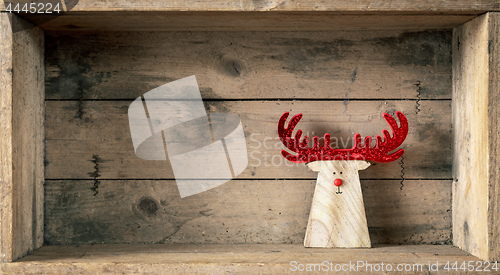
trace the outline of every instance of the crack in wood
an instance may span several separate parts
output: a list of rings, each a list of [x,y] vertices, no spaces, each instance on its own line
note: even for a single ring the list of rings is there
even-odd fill
[[[171,238],[173,236],[179,231],[180,231],[181,227],[189,221],[194,220],[192,219],[187,219],[187,220],[180,222],[180,224],[176,226],[174,226],[174,232],[173,232],[162,239],[159,243],[161,244],[165,244],[167,240]]]

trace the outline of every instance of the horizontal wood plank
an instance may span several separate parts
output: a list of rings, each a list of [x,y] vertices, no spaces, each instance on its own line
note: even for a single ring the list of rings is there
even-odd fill
[[[361,261],[368,261],[384,259],[391,263],[399,261],[406,262],[413,256],[428,261],[428,257],[439,256],[435,259],[445,259],[445,257],[473,259],[477,260],[477,258],[449,245],[403,245],[399,246],[379,245],[371,249],[313,249],[305,248],[300,244],[175,244],[135,245],[131,244],[123,245],[94,245],[68,246],[48,245],[20,260],[19,263],[37,262],[44,263],[56,262],[61,263],[82,263],[86,262],[105,263],[110,260],[117,263],[175,263],[181,261],[187,263],[195,263],[200,261],[212,263],[222,263],[226,261],[234,263],[253,262],[251,257],[262,257],[259,262],[276,263],[287,263],[298,258],[310,262],[323,258],[342,263],[350,261],[355,256],[359,256]],[[214,257],[210,254],[218,254],[222,256],[211,260],[202,259],[206,256]],[[280,257],[276,257],[265,259],[271,253],[281,253]],[[181,253],[188,254],[184,258]],[[143,257],[146,253],[150,258]],[[250,257],[244,257],[246,253]]]
[[[365,0],[351,1],[347,0],[331,1],[321,1],[307,0],[297,1],[289,0],[285,1],[273,0],[253,1],[255,0],[229,1],[218,0],[206,1],[195,0],[181,1],[154,1],[142,0],[138,1],[122,0],[107,0],[98,2],[91,0],[81,0],[77,1],[67,1],[66,6],[70,7],[72,12],[91,11],[114,11],[118,12],[135,11],[327,11],[350,12],[401,12],[434,13],[448,12],[453,13],[468,13],[473,12],[478,13],[489,11],[500,10],[498,1],[484,0],[476,0],[472,1],[462,0],[445,0],[439,1],[431,0],[409,1],[375,1]],[[4,2],[13,2],[11,1],[3,0],[1,7],[5,10]],[[16,1],[16,2],[25,3],[31,1],[25,0]],[[71,4],[77,2],[77,5]]]
[[[175,181],[129,180],[109,180],[97,182],[99,192],[94,196],[95,181],[46,181],[45,242],[49,244],[141,243],[303,243],[305,231],[316,180],[233,180],[218,187],[191,197],[180,199]],[[372,243],[415,244],[448,244],[451,240],[451,181],[406,180],[402,189],[399,180],[362,180],[361,182]]]
[[[444,266],[447,261],[467,262],[472,261],[476,263],[479,259],[449,245],[438,246],[428,245],[383,246],[370,249],[308,249],[299,244],[266,244],[194,245],[180,244],[178,245],[99,245],[74,247],[54,246],[45,246],[19,262],[7,264],[0,264],[0,271],[7,274],[52,273],[65,273],[69,271],[80,274],[121,273],[143,273],[160,274],[164,273],[241,274],[283,274],[292,273],[291,266],[292,261],[302,264],[321,264],[324,260],[333,263],[333,268],[338,264],[347,264],[358,261],[374,265],[383,262],[386,270],[389,263],[395,271],[399,263],[403,269],[407,263],[416,273],[431,272],[435,274],[449,274],[444,270]],[[350,273],[377,274],[381,273],[373,270],[373,265],[372,270],[363,268],[356,270]],[[429,267],[429,263],[437,265],[438,273]]]
[[[47,31],[197,31],[375,31],[386,30],[415,31],[451,29],[472,19],[477,15],[465,14],[458,15],[434,14],[428,14],[422,15],[418,14],[340,14],[336,12],[224,12],[217,11],[203,12],[128,12],[124,13],[116,12],[84,12],[70,13],[63,16],[54,16],[31,14],[21,15]]]
[[[382,116],[383,112],[393,113],[398,109],[407,115],[409,123],[409,135],[402,147],[406,150],[403,162],[404,178],[447,179],[451,178],[451,101],[420,101],[417,111],[417,102],[413,101],[220,101],[205,102],[208,112],[234,113],[240,117],[247,141],[248,161],[247,169],[240,174],[238,178],[306,178],[315,179],[317,175],[306,168],[304,164],[296,164],[286,161],[281,155],[282,144],[278,138],[277,129],[278,120],[282,113],[289,111],[293,114],[304,112],[304,117],[296,128],[304,130],[304,135],[317,135],[321,137],[327,132],[332,135],[332,147],[349,148],[353,146],[353,133],[359,133],[363,136],[373,135],[382,135],[382,129],[391,129]],[[169,161],[153,161],[140,159],[135,154],[131,139],[127,112],[130,101],[48,101],[46,105],[46,179],[93,179],[95,172],[102,179],[174,179]],[[371,178],[401,178],[401,160],[393,162],[384,164],[378,163],[360,173],[362,179]],[[95,158],[99,164],[97,172],[95,166]]]
[[[73,32],[54,33],[47,37],[46,54],[46,99],[135,99],[150,90],[169,82],[192,75],[196,75],[202,96],[205,100],[214,99],[290,99],[311,98],[345,99],[366,98],[375,99],[451,99],[451,31],[393,32],[125,32],[103,33]]]

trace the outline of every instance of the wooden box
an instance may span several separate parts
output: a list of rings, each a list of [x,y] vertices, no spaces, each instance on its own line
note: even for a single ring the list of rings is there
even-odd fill
[[[429,264],[438,263],[441,272],[447,263],[500,259],[500,232],[499,134],[498,128],[499,104],[500,3],[496,1],[290,1],[81,1],[67,13],[50,19],[34,14],[11,15],[1,4],[0,27],[0,274],[40,273],[285,273],[293,271],[292,261],[304,264],[345,264],[351,262],[421,265],[424,271],[433,271]],[[207,111],[239,114],[247,137],[249,165],[242,174],[225,185],[181,200],[168,162],[141,160],[135,156],[128,127],[127,108],[134,99],[157,86],[191,75],[196,75]],[[407,114],[411,129],[404,146],[406,152],[402,161],[375,165],[360,174],[373,249],[307,249],[302,246],[316,176],[303,165],[285,164],[275,129],[282,112],[305,113],[298,127],[315,136],[327,132],[339,138],[340,147],[352,145],[352,132],[360,132],[363,136],[380,134],[387,127],[380,114],[399,110]]]

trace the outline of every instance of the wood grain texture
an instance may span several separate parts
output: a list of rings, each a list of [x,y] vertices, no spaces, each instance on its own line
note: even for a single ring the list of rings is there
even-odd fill
[[[404,163],[381,164],[361,174],[361,178],[400,178],[404,166],[405,185],[412,179],[449,179],[451,174],[451,101],[451,35],[446,31],[403,32],[402,31],[378,32],[113,32],[109,33],[75,32],[50,33],[47,43],[47,114],[46,119],[47,141],[47,179],[69,179],[50,182],[81,188],[70,192],[83,195],[97,184],[99,193],[94,197],[90,195],[85,200],[101,199],[116,182],[128,184],[138,180],[174,178],[168,162],[142,161],[135,156],[129,134],[127,108],[132,100],[150,90],[173,80],[196,74],[208,111],[236,113],[242,119],[248,143],[250,166],[239,178],[275,182],[268,179],[313,179],[317,176],[302,165],[287,164],[280,154],[282,147],[277,138],[276,126],[279,116],[285,111],[296,113],[311,110],[298,127],[306,132],[321,135],[326,132],[343,139],[346,148],[352,146],[353,132],[360,132],[363,136],[379,134],[388,126],[381,116],[382,112],[404,111],[410,121],[410,135],[405,145],[406,153]],[[149,193],[151,187],[140,185],[131,189],[121,190],[118,194],[147,192],[141,198],[125,199],[133,212],[156,211],[155,224],[132,224],[129,211],[112,224],[126,225],[119,229],[81,208],[71,211],[72,203],[62,201],[61,208],[47,205],[47,243],[84,243],[199,242],[204,243],[241,242],[302,242],[310,203],[301,205],[301,209],[288,206],[297,217],[286,217],[286,225],[267,222],[267,212],[253,208],[246,197],[232,195],[245,205],[244,210],[229,204],[228,209],[239,209],[245,214],[229,213],[212,223],[211,207],[185,206],[189,213],[180,206],[177,214],[157,214],[175,204],[162,205],[161,200]],[[375,243],[446,243],[450,241],[450,228],[439,224],[452,222],[447,218],[428,221],[428,215],[423,214],[427,224],[394,224],[386,218],[376,216],[379,212],[367,210],[376,219],[367,222]],[[274,204],[267,194],[251,196],[269,209],[283,208]],[[107,213],[123,213],[103,202],[96,203]],[[443,197],[448,207],[440,206],[439,211],[449,210],[449,195]],[[399,192],[400,185],[396,183],[388,194]],[[261,181],[239,180],[253,186]],[[178,196],[174,185],[168,192]],[[249,222],[259,219],[258,228]],[[60,199],[46,199],[56,204]],[[293,186],[293,193],[302,189]],[[122,200],[109,197],[110,202]],[[303,225],[299,226],[298,219],[303,219]],[[205,221],[197,223],[198,216]],[[385,209],[393,206],[378,206]]]
[[[453,90],[454,96],[453,107],[454,163],[453,170],[454,186],[453,195],[453,222],[454,244],[463,249],[483,259],[488,258],[487,236],[488,228],[487,222],[488,192],[488,138],[487,102],[488,84],[488,53],[487,49],[488,31],[488,16],[481,16],[454,30],[453,73],[454,85]]]
[[[371,1],[367,0],[351,1],[347,0],[331,1],[324,1],[304,0],[299,2],[295,1],[266,0],[260,1],[249,0],[235,1],[214,0],[210,1],[191,0],[185,1],[154,1],[142,0],[138,1],[124,0],[108,0],[96,2],[92,0],[79,0],[77,5],[70,10],[74,13],[85,11],[114,11],[118,12],[139,11],[325,11],[348,12],[384,12],[403,13],[407,12],[414,13],[474,13],[478,14],[482,12],[489,11],[500,10],[500,5],[498,1],[484,0],[476,0],[472,1],[462,0],[449,0],[439,1],[431,0],[409,1]],[[2,0],[1,9],[6,10]],[[21,0],[19,3],[30,2],[26,0]]]
[[[224,12],[217,11],[203,12],[161,12],[157,11],[141,12],[129,12],[124,13],[116,12],[86,12],[70,13],[60,17],[34,14],[23,15],[26,19],[49,32],[56,31],[156,31],[288,31],[292,30],[299,31],[389,31],[393,30],[408,31],[440,30],[451,29],[472,19],[476,15],[464,14],[458,15],[408,14],[404,15],[398,14],[340,14],[336,12]]]
[[[393,32],[124,32],[104,33],[72,32],[54,33],[47,37],[46,70],[46,93],[48,99],[123,99],[132,100],[153,89],[166,83],[192,75],[196,75],[203,99],[299,99],[303,98],[354,99],[358,98],[383,99],[451,99],[451,31]]]
[[[7,48],[2,53],[2,98],[2,189],[2,230],[1,261],[8,261],[14,260],[41,246],[43,242],[43,192],[44,170],[43,166],[44,138],[43,122],[44,118],[44,90],[43,86],[44,76],[43,64],[44,56],[44,34],[39,28],[34,27],[25,31],[12,33],[9,20],[6,14],[2,14],[2,35],[5,39],[2,44]],[[12,24],[30,24],[15,16],[11,20]]]
[[[100,181],[97,195],[91,190],[95,181],[46,181],[45,240],[47,244],[75,244],[122,243],[299,243],[303,242],[316,180],[234,180],[196,196],[180,199],[175,181],[138,180]],[[451,181],[406,180],[401,191],[399,180],[361,180],[370,236],[373,244],[387,243],[400,244],[449,244],[451,240]]]
[[[14,221],[13,238],[17,241],[13,251],[14,258],[18,258],[39,247],[43,244],[43,194],[44,172],[43,162],[44,158],[44,69],[44,34],[39,28],[35,27],[13,34],[13,137],[13,202],[14,206],[13,217]],[[30,24],[15,16],[12,24]]]
[[[403,163],[405,178],[451,179],[451,101],[420,101],[420,110],[417,115],[417,103],[413,101],[384,101],[218,101],[206,102],[206,108],[210,112],[234,113],[240,117],[246,137],[249,162],[247,169],[240,174],[239,178],[305,178],[316,179],[316,174],[307,170],[303,164],[296,164],[286,161],[281,155],[282,145],[278,138],[277,129],[277,122],[282,113],[289,111],[293,114],[304,112],[305,116],[296,128],[304,130],[304,134],[321,136],[328,131],[332,136],[332,148],[352,147],[354,133],[359,132],[362,136],[381,135],[383,129],[390,129],[388,124],[381,115],[384,111],[393,114],[396,109],[407,115],[409,123],[409,133],[403,147],[406,151]],[[103,101],[65,102],[48,101],[46,105],[46,179],[92,179],[96,171],[101,179],[174,179],[173,174],[169,163],[164,161],[146,161],[135,156],[131,139],[127,111],[130,101]],[[361,178],[392,178],[396,179],[401,177],[401,163],[398,161],[385,164],[375,164],[376,167],[361,172]],[[95,168],[94,155],[98,157],[98,172]]]
[[[477,18],[458,28],[454,32],[453,108],[454,142],[455,146],[453,175],[454,179],[453,206],[453,218],[454,244],[483,259],[498,260],[499,250],[498,231],[499,201],[498,190],[499,186],[498,173],[498,160],[499,156],[497,143],[499,134],[497,127],[498,115],[498,30],[499,18],[497,14],[487,14]]]
[[[13,210],[12,199],[13,192],[12,185],[12,114],[12,35],[8,15],[1,13],[0,16],[0,102],[0,194],[0,262],[8,261],[12,261],[13,257],[12,252],[13,247],[12,230],[12,208]]]
[[[488,112],[488,119],[489,127],[488,131],[489,147],[489,158],[488,162],[489,176],[488,205],[489,209],[488,218],[488,235],[490,260],[500,261],[500,131],[498,127],[500,124],[500,59],[500,13],[489,13],[489,38],[488,42],[489,66],[489,89]]]
[[[347,264],[354,259],[372,264],[390,264],[395,271],[398,264],[415,266],[415,273],[430,272],[428,264],[439,262],[439,272],[431,272],[435,274],[449,274],[443,271],[445,261],[475,262],[479,259],[449,245],[437,246],[424,245],[418,246],[398,246],[378,247],[371,249],[306,249],[302,245],[276,244],[260,245],[256,244],[216,245],[102,245],[71,247],[46,246],[18,262],[0,265],[0,271],[6,274],[14,274],[47,273],[54,274],[71,272],[81,274],[121,273],[130,274],[169,274],[174,273],[219,274],[225,273],[236,274],[281,274],[296,273],[291,270],[291,261],[303,264],[320,264],[324,261],[332,262],[335,269],[335,264]],[[369,274],[380,274],[373,270],[360,268],[358,273]]]
[[[318,173],[318,176],[315,188],[304,241],[304,247],[326,247],[330,248],[335,247],[353,248],[360,247],[371,247],[370,237],[369,235],[360,181],[358,171],[363,170],[369,167],[371,163],[364,161],[316,161],[306,164],[311,170]],[[332,183],[339,178],[342,182],[342,185],[338,187]]]

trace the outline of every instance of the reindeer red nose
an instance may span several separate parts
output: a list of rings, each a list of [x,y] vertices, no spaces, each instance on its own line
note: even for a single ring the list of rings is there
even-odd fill
[[[334,180],[334,185],[337,186],[341,186],[343,182],[342,181],[342,180],[337,178],[337,179]]]

